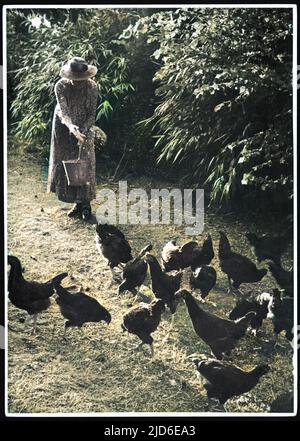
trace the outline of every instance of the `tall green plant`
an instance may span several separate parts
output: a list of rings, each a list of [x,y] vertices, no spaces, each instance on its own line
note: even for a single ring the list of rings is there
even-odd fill
[[[157,97],[160,101],[153,114],[145,123],[153,126],[156,133],[156,146],[158,153],[158,162],[171,166],[182,179],[203,185],[210,191],[210,200],[214,203],[230,203],[245,195],[253,200],[258,193],[263,192],[267,195],[275,191],[291,196],[292,188],[292,28],[292,12],[286,9],[192,9],[161,12],[151,17],[143,18],[135,27],[135,35],[146,34],[150,43],[156,42],[158,46],[152,57],[160,65],[155,76]]]
[[[59,78],[58,73],[63,62],[75,55],[79,55],[98,67],[99,101],[97,112],[97,122],[101,125],[104,120],[109,120],[134,89],[129,77],[130,66],[123,43],[117,38],[122,30],[130,23],[133,13],[124,12],[117,10],[85,10],[75,15],[69,15],[66,10],[59,17],[50,13],[41,15],[37,12],[32,11],[28,14],[21,11],[8,11],[8,75],[13,95],[11,102],[9,119],[13,132],[29,141],[44,143],[49,142],[52,115],[55,103],[54,84]],[[39,26],[35,25],[38,17]]]

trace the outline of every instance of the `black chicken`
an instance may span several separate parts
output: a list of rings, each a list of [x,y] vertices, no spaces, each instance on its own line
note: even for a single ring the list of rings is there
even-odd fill
[[[227,274],[229,286],[229,292],[232,292],[231,280],[233,280],[233,287],[237,290],[242,283],[252,283],[260,281],[267,273],[267,269],[258,269],[252,261],[246,257],[237,253],[231,251],[231,247],[227,237],[224,232],[220,231],[219,254],[219,258],[222,271]]]
[[[65,272],[58,275],[44,283],[33,281],[28,281],[24,279],[22,272],[22,267],[20,261],[17,257],[9,255],[8,258],[8,263],[11,267],[8,280],[8,289],[9,293],[8,296],[13,305],[21,309],[26,310],[29,315],[33,315],[33,324],[32,333],[34,333],[36,329],[37,314],[47,309],[50,305],[50,298],[54,292],[54,288],[58,286],[64,278],[68,277],[68,273]]]
[[[246,236],[251,246],[251,248],[259,263],[260,261],[267,260],[271,260],[275,263],[279,265],[281,264],[281,258],[284,253],[288,247],[288,241],[286,235],[279,236],[275,237],[270,237],[266,235],[259,237],[254,233],[248,232]]]
[[[176,294],[177,299],[184,298],[193,326],[196,333],[207,345],[209,345],[215,357],[222,360],[223,353],[229,354],[236,345],[239,339],[244,336],[251,320],[255,316],[255,312],[250,312],[240,319],[233,321],[221,318],[205,311],[200,307],[190,292],[185,289],[181,289]]]
[[[211,261],[214,257],[214,253],[212,241],[210,234],[208,234],[206,238],[205,238],[201,248],[196,241],[191,241],[185,244],[181,248],[182,259],[185,264],[181,268],[185,268],[189,266],[194,270],[198,267],[205,265],[209,265]]]
[[[280,266],[282,265],[271,262],[269,262],[269,269],[272,275],[276,281],[280,288],[285,290],[285,295],[290,296],[288,297],[293,297],[293,280],[294,276],[293,274],[293,270],[287,271]]]
[[[81,292],[75,293],[71,293],[66,289],[60,286],[56,286],[56,292],[58,296],[56,301],[60,308],[60,310],[65,319],[67,319],[65,324],[64,339],[65,337],[67,328],[72,327],[77,327],[81,328],[84,323],[105,321],[108,325],[111,320],[111,315],[97,300]]]
[[[138,290],[145,280],[147,273],[147,264],[144,259],[145,254],[152,249],[152,245],[150,244],[141,250],[137,257],[130,261],[126,264],[123,270],[122,276],[123,280],[118,289],[118,295],[127,290],[133,293],[138,297]]]
[[[162,263],[164,271],[167,272],[183,269],[189,267],[192,263],[195,256],[199,256],[201,252],[201,249],[196,241],[190,241],[186,243],[180,247],[176,245],[176,241],[171,239],[164,247],[162,253]]]
[[[294,303],[293,298],[284,296],[284,291],[282,292],[277,289],[273,289],[273,295],[272,295],[268,305],[268,313],[267,317],[273,320],[274,333],[278,334],[283,331],[285,331],[285,336],[291,343],[293,339],[294,315]]]
[[[212,260],[214,257],[214,253],[212,239],[209,233],[202,244],[202,248],[198,247],[194,248],[192,255],[191,267],[193,271],[197,268],[203,265],[209,265]]]
[[[119,229],[113,225],[99,223],[96,228],[96,242],[97,248],[99,252],[107,261],[111,271],[113,280],[120,281],[117,275],[113,269],[121,264],[125,264],[134,258],[131,253],[131,248],[123,233]]]
[[[268,307],[270,300],[272,296],[268,293],[262,293],[255,297],[251,297],[247,299],[238,299],[236,305],[229,315],[229,320],[235,320],[240,318],[246,315],[249,311],[253,311],[257,314],[251,319],[250,325],[252,329],[252,333],[256,336],[258,329],[262,326],[263,320],[267,318],[268,312]]]
[[[144,257],[149,266],[152,286],[152,290],[156,297],[163,300],[166,306],[169,308],[172,315],[171,324],[169,331],[165,339],[167,339],[173,326],[174,320],[174,315],[176,311],[176,305],[175,292],[179,290],[182,277],[182,273],[181,271],[174,274],[168,274],[163,272],[156,258],[152,254],[148,254]]]
[[[194,270],[198,267],[202,265],[209,265],[214,256],[213,246],[211,236],[208,234],[203,243],[201,248],[196,241],[191,241],[186,243],[180,247],[177,246],[175,240],[169,241],[164,247],[162,253],[162,262],[164,270],[167,272],[174,270],[184,269],[190,266]]]
[[[217,275],[215,270],[212,266],[202,265],[201,267],[197,268],[191,273],[190,278],[190,287],[193,289],[199,289],[201,293],[201,299],[204,300],[215,285],[216,283]]]
[[[145,344],[149,344],[151,348],[151,356],[153,357],[154,353],[153,344],[153,338],[151,335],[157,328],[161,320],[161,315],[165,310],[165,306],[164,301],[160,299],[156,299],[149,304],[145,304],[141,303],[131,308],[123,317],[122,329],[136,335],[140,338],[141,342],[138,346],[139,347]]]
[[[208,398],[215,398],[219,400],[220,404],[224,405],[226,401],[235,396],[238,396],[248,392],[256,386],[262,376],[266,374],[270,371],[270,367],[266,364],[261,364],[250,371],[245,371],[233,365],[215,360],[203,360],[195,359],[194,362],[199,373],[205,379],[204,388],[206,389]]]
[[[181,267],[183,269],[188,267],[191,266],[193,259],[195,255],[199,255],[201,251],[201,249],[196,241],[189,241],[181,246],[180,249],[180,254],[182,262]]]
[[[270,412],[275,413],[292,413],[294,410],[294,393],[291,391],[282,394],[277,397],[271,404],[270,408]]]

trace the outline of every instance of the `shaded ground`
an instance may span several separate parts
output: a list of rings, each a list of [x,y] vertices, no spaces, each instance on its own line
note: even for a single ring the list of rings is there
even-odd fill
[[[70,330],[68,342],[62,340],[64,321],[54,300],[49,310],[39,316],[37,335],[33,336],[23,331],[24,325],[18,321],[26,315],[9,303],[9,324],[13,330],[9,330],[9,370],[8,374],[9,412],[214,412],[223,410],[215,403],[209,403],[190,357],[209,352],[207,347],[195,334],[183,303],[179,305],[175,318],[175,328],[167,345],[161,343],[169,327],[170,315],[166,312],[158,330],[154,335],[156,356],[152,361],[147,347],[138,353],[132,349],[138,342],[135,337],[122,332],[120,325],[121,319],[132,299],[131,295],[116,296],[117,286],[109,287],[110,274],[97,252],[94,241],[94,225],[84,225],[81,221],[68,219],[66,215],[69,205],[61,203],[54,196],[45,193],[45,181],[39,164],[10,157],[9,163],[8,190],[8,242],[9,252],[21,258],[27,279],[46,280],[60,271],[68,271],[72,279],[66,278],[65,285],[75,284],[86,289],[112,313],[111,325],[86,325],[82,333],[76,329]],[[228,410],[234,412],[265,412],[274,398],[293,387],[291,347],[282,335],[277,340],[281,346],[276,346],[271,323],[267,320],[256,338],[249,335],[242,339],[232,355],[232,362],[248,370],[261,362],[268,362],[272,369],[251,392],[228,402]],[[136,252],[148,243],[152,243],[155,254],[159,256],[163,245],[172,237],[178,237],[181,244],[190,238],[184,235],[184,228],[168,226],[127,226],[121,227]],[[221,227],[227,232],[234,249],[252,257],[244,235],[247,226],[224,216],[206,215],[205,230],[212,233],[216,255],[218,243],[218,231]],[[234,305],[234,298],[226,294],[228,280],[220,271],[217,257],[212,263],[218,274],[217,286],[209,297],[218,307],[207,304],[204,308],[226,318]],[[275,284],[268,274],[261,283],[245,286],[243,291],[252,290],[257,293],[271,289]],[[129,182],[131,187],[165,187],[165,183],[153,182],[148,178]],[[150,289],[146,286],[141,289],[147,296],[152,296]],[[286,256],[286,265],[291,263],[290,257]],[[117,187],[116,182],[106,186]]]

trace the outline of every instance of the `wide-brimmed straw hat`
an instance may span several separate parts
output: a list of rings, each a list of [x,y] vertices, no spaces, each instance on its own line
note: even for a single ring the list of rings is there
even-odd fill
[[[97,68],[93,65],[89,65],[85,60],[79,57],[74,57],[66,62],[61,69],[60,74],[61,77],[67,79],[77,81],[85,80],[91,78],[95,76],[97,72]]]

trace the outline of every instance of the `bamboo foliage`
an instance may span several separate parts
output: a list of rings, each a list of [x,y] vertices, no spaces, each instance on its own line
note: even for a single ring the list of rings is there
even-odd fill
[[[59,78],[59,73],[62,63],[74,56],[80,56],[98,67],[97,81],[99,81],[99,102],[97,112],[97,120],[100,125],[103,119],[110,119],[114,111],[118,109],[120,102],[134,90],[129,77],[129,59],[124,57],[124,46],[117,38],[119,34],[118,30],[130,23],[130,14],[126,14],[113,10],[101,10],[96,13],[92,10],[81,10],[75,16],[63,11],[59,17],[55,10],[41,16],[29,10],[29,13],[11,11],[8,15],[8,42],[9,80],[13,93],[10,109],[10,121],[15,133],[29,141],[42,143],[49,142],[49,132],[51,128],[51,121],[55,103],[54,84]],[[39,19],[39,27],[32,26]],[[19,39],[16,43],[16,35]]]
[[[292,11],[276,9],[237,9],[185,9],[160,13],[140,20],[140,26],[136,26],[136,35],[146,32],[149,42],[156,42],[159,46],[151,56],[159,65],[154,78],[159,102],[153,114],[145,123],[152,125],[155,135],[158,162],[171,165],[176,173],[194,183],[204,185],[209,189],[211,203],[229,203],[242,195],[257,191],[267,192],[277,190],[291,196],[292,188],[292,131],[291,127],[292,115]]]

